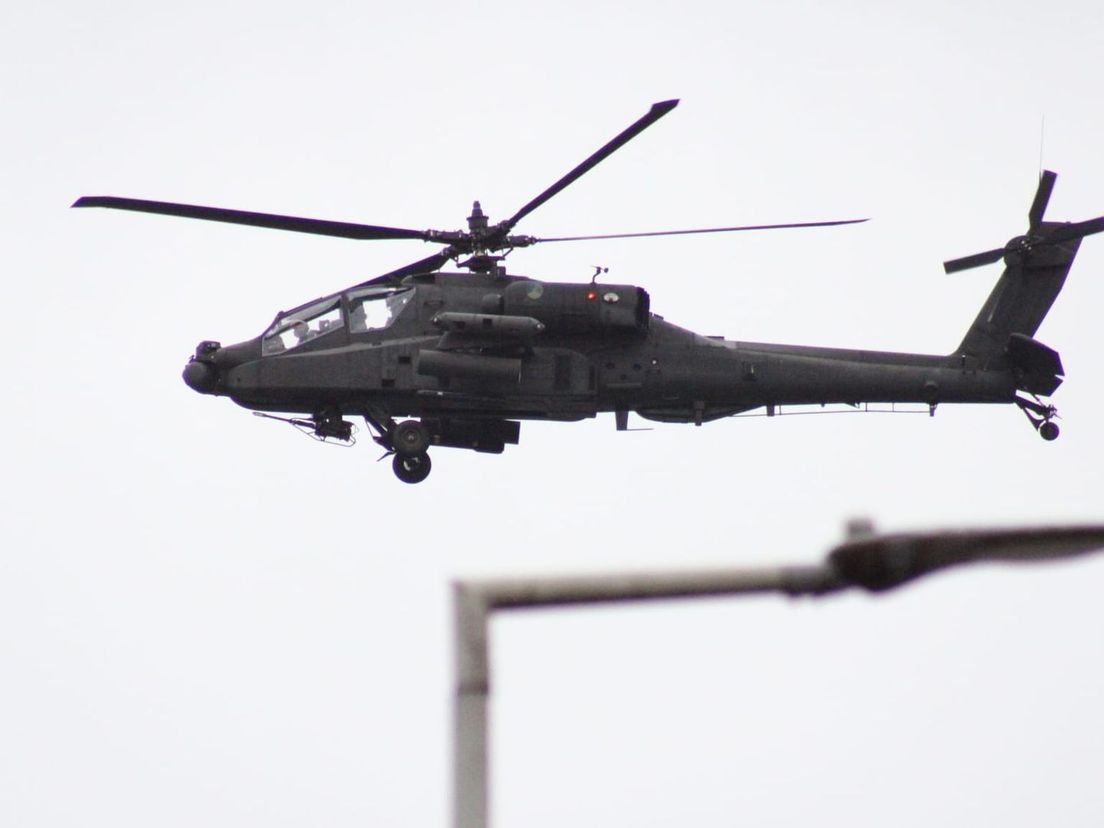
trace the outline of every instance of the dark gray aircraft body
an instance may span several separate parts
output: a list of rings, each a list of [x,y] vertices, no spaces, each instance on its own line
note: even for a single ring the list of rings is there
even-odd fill
[[[1029,212],[1029,232],[998,249],[946,263],[949,272],[1005,259],[1005,271],[958,348],[946,355],[925,355],[731,341],[705,337],[673,325],[651,311],[647,291],[632,285],[553,283],[507,274],[495,252],[539,243],[602,237],[538,238],[509,235],[516,223],[675,106],[675,102],[661,103],[509,219],[491,226],[476,202],[467,232],[417,231],[113,197],[83,197],[74,206],[102,206],[360,239],[414,238],[447,244],[439,254],[279,315],[261,336],[235,345],[201,342],[184,371],[185,382],[198,392],[228,397],[243,407],[283,418],[323,439],[350,440],[353,428],[345,416],[364,416],[378,443],[394,454],[394,472],[405,482],[421,482],[430,472],[428,449],[435,444],[497,453],[518,441],[520,419],[572,421],[614,411],[618,429],[625,429],[629,411],[654,421],[697,424],[761,408],[771,415],[781,406],[872,403],[889,404],[1010,403],[1018,405],[1045,440],[1058,436],[1054,408],[1039,398],[1051,395],[1063,379],[1059,354],[1032,338],[1065,281],[1083,236],[1104,230],[1104,217],[1074,224],[1042,220],[1056,176],[1045,172]],[[774,225],[622,235],[669,235],[809,225]],[[439,267],[466,254],[465,273],[440,273]]]

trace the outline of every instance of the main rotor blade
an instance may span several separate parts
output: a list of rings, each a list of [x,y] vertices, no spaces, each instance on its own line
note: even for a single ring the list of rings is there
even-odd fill
[[[1046,169],[1041,176],[1035,196],[1028,215],[1030,227],[1033,231],[1042,220],[1053,189],[1057,174]]]
[[[998,261],[1005,255],[1006,249],[1002,247],[981,253],[944,262],[945,273],[949,274],[964,270],[989,264]]]
[[[363,287],[371,285],[400,282],[405,276],[421,273],[428,273],[436,271],[455,255],[456,251],[449,247],[431,256],[404,266],[395,270],[361,283],[356,287]]]
[[[564,237],[534,238],[533,243],[587,240],[594,240],[682,235],[777,229],[832,226],[861,223],[869,220],[864,219],[757,225],[714,228],[661,231]]]
[[[654,103],[647,113],[604,145],[597,151],[524,206],[505,222],[503,234],[507,233],[524,217],[557,194],[670,111],[678,105],[678,99]]]
[[[102,207],[245,225],[305,233],[363,240],[407,239],[433,240],[427,231],[422,231],[279,215],[175,203],[105,196],[81,197],[71,206],[76,207]]]

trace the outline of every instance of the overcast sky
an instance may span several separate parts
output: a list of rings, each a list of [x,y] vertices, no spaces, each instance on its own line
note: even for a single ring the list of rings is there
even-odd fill
[[[617,434],[611,415],[580,424],[523,424],[521,443],[499,458],[441,449],[425,485],[400,485],[367,438],[351,450],[324,446],[183,385],[179,373],[199,339],[236,342],[259,334],[276,312],[434,252],[418,242],[358,242],[120,212],[66,209],[80,195],[121,195],[416,228],[459,228],[477,197],[494,221],[510,214],[659,100],[681,97],[680,107],[521,224],[523,234],[564,235],[871,216],[867,225],[788,232],[547,245],[511,255],[512,273],[582,282],[601,264],[614,282],[646,286],[655,311],[681,326],[734,339],[933,353],[953,351],[1000,273],[997,265],[946,277],[941,261],[991,248],[1024,230],[1041,163],[1059,174],[1047,218],[1078,221],[1104,214],[1104,118],[1100,107],[1104,6],[1097,2],[922,3],[552,3],[140,3],[17,3],[1,13],[6,324],[3,537],[0,560],[0,824],[15,826],[433,826],[449,821],[451,657],[449,583],[459,577],[640,568],[816,562],[840,538],[847,518],[867,514],[883,529],[1102,521],[1104,237],[1088,238],[1038,338],[1061,352],[1069,379],[1056,395],[1063,436],[1044,444],[1014,406],[940,407],[936,417],[865,415],[741,419]],[[768,598],[509,615],[494,623],[493,806],[497,826],[1102,825],[1104,558],[1048,567],[959,570],[887,596],[792,602]]]

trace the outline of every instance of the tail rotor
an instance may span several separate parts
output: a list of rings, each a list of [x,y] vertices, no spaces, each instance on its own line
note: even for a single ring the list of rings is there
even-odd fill
[[[1045,169],[1041,176],[1036,193],[1028,213],[1029,225],[1027,234],[1015,237],[1002,247],[944,262],[945,272],[949,274],[993,263],[1004,258],[1009,265],[1029,262],[1032,253],[1038,249],[1059,244],[1104,231],[1104,216],[1077,223],[1044,223],[1044,216],[1056,179],[1056,173]]]

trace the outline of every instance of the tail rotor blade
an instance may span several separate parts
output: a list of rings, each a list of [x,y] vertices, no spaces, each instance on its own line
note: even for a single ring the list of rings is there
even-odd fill
[[[1057,243],[1086,236],[1104,231],[1104,216],[1093,219],[1061,226],[1049,232],[1045,239],[1045,243]]]
[[[993,263],[1000,260],[1005,254],[1005,248],[1002,247],[981,253],[944,262],[945,273],[949,274],[960,271]]]
[[[1056,173],[1045,169],[1040,178],[1039,185],[1029,212],[1029,222],[1031,230],[1035,229],[1042,220],[1056,180]]]

